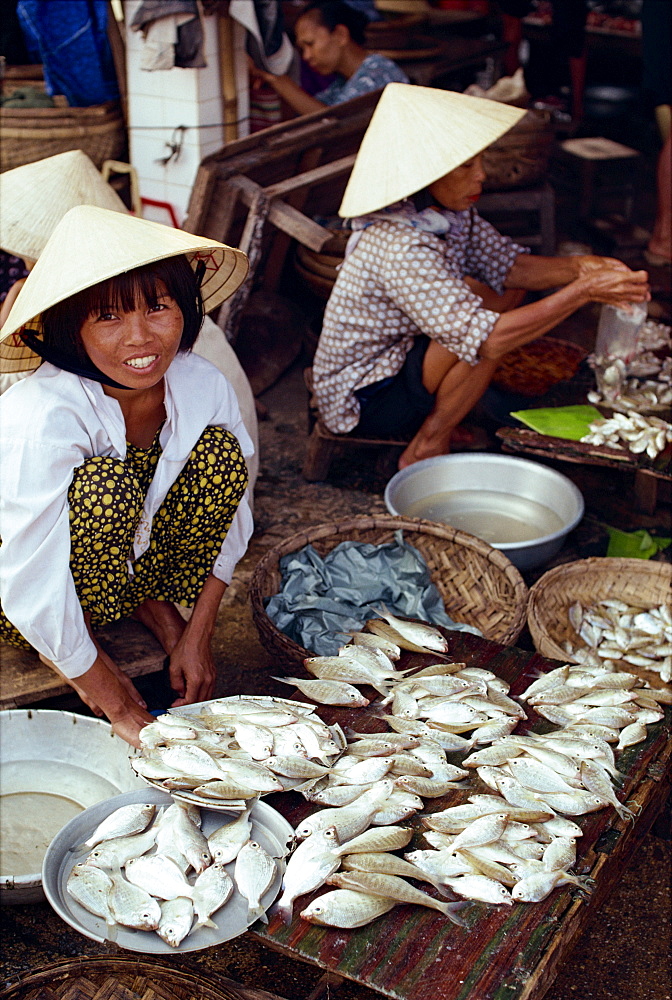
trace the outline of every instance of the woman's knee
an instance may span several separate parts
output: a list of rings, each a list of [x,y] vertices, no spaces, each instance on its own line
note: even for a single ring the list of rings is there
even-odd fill
[[[248,471],[238,440],[230,431],[220,427],[207,427],[201,435],[174,487],[187,487],[192,491],[194,496],[207,494],[228,502],[239,502],[247,486],[248,480]]]
[[[121,460],[103,456],[94,456],[75,469],[68,494],[71,528],[82,529],[88,534],[103,535],[120,528],[133,531],[143,505],[143,497],[138,483],[130,470]]]

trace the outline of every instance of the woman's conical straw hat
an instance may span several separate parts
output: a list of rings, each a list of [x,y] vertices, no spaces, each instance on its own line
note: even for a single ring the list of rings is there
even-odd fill
[[[340,216],[347,218],[365,215],[397,202],[424,188],[485,149],[524,116],[525,110],[489,100],[443,90],[390,82],[384,89],[363,139],[339,211]]]
[[[68,210],[78,205],[92,205],[123,213],[128,211],[122,200],[103,178],[87,155],[81,150],[71,150],[0,173],[0,247],[6,252],[18,257],[33,260],[38,258],[57,224]]]
[[[40,316],[46,309],[98,283],[144,265],[182,254],[186,255],[194,269],[202,261],[206,267],[200,290],[206,312],[211,311],[239,287],[248,272],[248,258],[243,252],[213,240],[191,234],[165,225],[93,206],[78,206],[69,210],[56,227],[21,289],[0,333],[0,372],[32,371],[43,361],[23,343],[18,332],[24,327],[38,325]]]

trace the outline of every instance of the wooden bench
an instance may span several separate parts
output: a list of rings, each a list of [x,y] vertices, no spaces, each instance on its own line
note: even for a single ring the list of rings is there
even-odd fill
[[[2,643],[0,647],[0,710],[24,707],[52,698],[73,693],[73,689],[50,668],[42,663],[34,650],[25,650]],[[140,623],[130,620],[123,620],[114,623],[97,633],[97,637],[104,648],[130,678],[162,671],[166,654],[154,636]]]

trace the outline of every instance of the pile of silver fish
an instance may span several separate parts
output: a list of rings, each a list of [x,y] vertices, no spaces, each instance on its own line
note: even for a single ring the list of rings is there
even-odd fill
[[[652,671],[660,675],[662,681],[667,684],[672,680],[672,608],[666,604],[650,607],[635,606],[617,599],[608,599],[586,608],[579,602],[572,603],[568,612],[569,622],[584,645],[576,646],[568,639],[562,644],[568,656],[588,666],[611,670],[620,662]]]
[[[131,765],[138,774],[157,787],[180,795],[183,799],[212,808],[228,806],[243,806],[245,801],[272,792],[285,790],[304,780],[327,773],[331,760],[341,753],[345,745],[345,739],[338,726],[328,727],[315,713],[313,707],[281,699],[240,697],[212,701],[195,712],[185,709],[180,713],[166,713],[140,731],[141,750],[139,756],[131,757]]]
[[[624,445],[633,454],[645,453],[653,461],[672,441],[672,424],[656,416],[645,416],[631,409],[627,413],[615,412],[613,417],[596,420],[589,425],[589,432],[580,439],[583,443],[602,445],[620,449]]]
[[[458,908],[467,904],[436,899],[405,880],[426,881],[444,895],[450,892],[467,899],[507,905],[543,900],[554,888],[566,885],[590,893],[592,880],[572,873],[581,827],[571,818],[612,806],[622,819],[631,819],[634,813],[618,799],[612,783],[620,780],[611,743],[622,749],[646,737],[646,725],[664,717],[659,703],[671,701],[672,692],[651,689],[637,676],[618,672],[601,661],[594,667],[567,664],[536,679],[520,697],[561,728],[546,735],[517,736],[513,730],[526,715],[520,703],[508,697],[508,684],[489,671],[448,662],[428,666],[410,675],[394,670],[391,660],[377,678],[377,689],[395,714],[381,716],[393,731],[367,735],[346,729],[347,749],[327,774],[300,789],[308,800],[327,806],[303,819],[294,832],[299,844],[287,865],[281,897],[274,908],[289,923],[296,898],[325,884],[338,886],[310,902],[299,914],[309,922],[346,928],[360,927],[402,903],[412,902],[434,908],[459,925]],[[393,825],[423,807],[424,801],[458,787],[474,772],[490,792],[469,795],[463,804],[422,817],[430,850],[414,850],[401,857],[391,852],[408,845],[413,831]],[[312,658],[305,665],[312,672],[327,665],[330,679],[339,680],[338,659],[346,660],[345,673],[351,671],[352,646],[359,643],[380,653],[379,636],[361,632],[336,657]],[[404,622],[404,635],[397,634],[397,645],[428,651],[428,634]],[[446,751],[471,751],[458,768],[446,761]],[[394,642],[388,615],[383,637],[386,643]],[[416,796],[415,802],[399,794],[402,789]],[[459,715],[465,706],[478,714]],[[387,646],[387,658],[400,653]]]
[[[118,925],[145,931],[155,931],[170,947],[177,948],[188,935],[202,926],[217,927],[211,917],[229,901],[236,890],[248,903],[247,924],[257,919],[268,921],[261,901],[276,878],[279,863],[253,837],[249,808],[236,819],[225,823],[206,837],[201,829],[199,809],[176,802],[166,808],[158,808],[151,804],[135,804],[123,806],[113,812],[98,826],[89,839],[74,850],[88,849],[86,860],[73,866],[66,883],[67,892],[88,911],[105,920],[109,939],[114,940]],[[232,878],[225,866],[235,861]]]

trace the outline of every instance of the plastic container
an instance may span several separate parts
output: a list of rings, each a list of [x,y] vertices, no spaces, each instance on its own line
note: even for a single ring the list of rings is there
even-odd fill
[[[637,352],[639,334],[647,316],[647,303],[630,303],[621,307],[602,305],[598,326],[595,349],[595,355],[600,358],[620,358],[626,362],[632,359]]]

